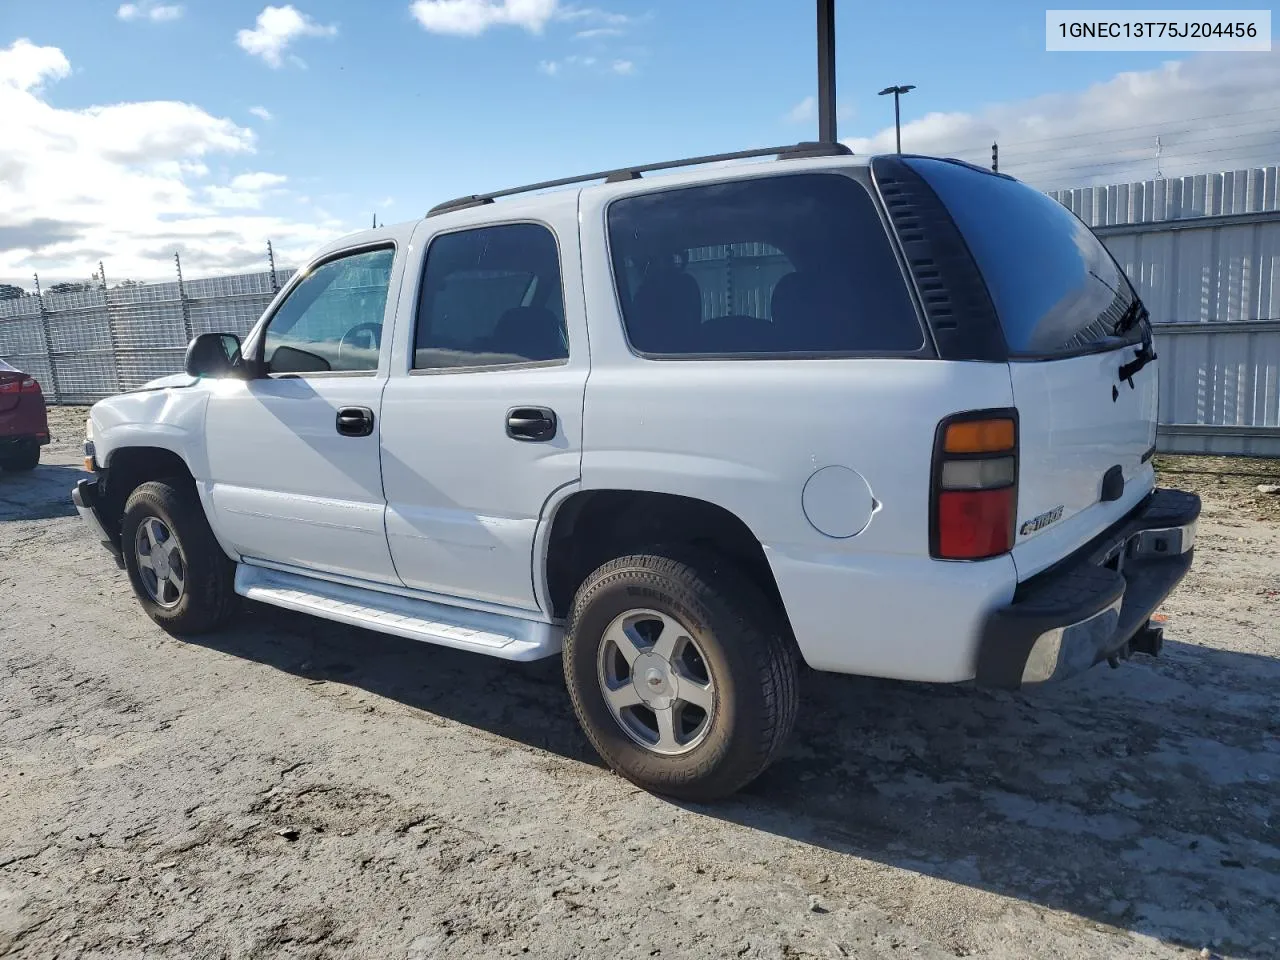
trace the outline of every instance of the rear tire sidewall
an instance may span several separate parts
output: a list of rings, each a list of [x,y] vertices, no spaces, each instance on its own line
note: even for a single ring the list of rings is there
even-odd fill
[[[177,634],[194,634],[216,627],[227,615],[226,597],[232,586],[230,562],[214,539],[195,492],[166,482],[152,481],[137,487],[127,499],[121,526],[121,547],[126,570],[136,597],[148,616],[167,631]],[[135,554],[137,532],[141,523],[152,516],[162,522],[177,541],[185,566],[184,590],[179,602],[171,607],[162,607],[151,598],[143,583]]]
[[[688,576],[671,576],[650,561],[669,566],[667,558],[640,556],[627,559],[613,569],[603,568],[586,580],[575,602],[565,649],[565,676],[582,726],[600,755],[616,771],[646,789],[690,799],[714,799],[731,793],[759,772],[760,722],[768,710],[756,667],[736,643],[736,618],[690,567],[681,565]],[[675,618],[697,643],[715,687],[715,698],[710,728],[702,741],[688,753],[672,756],[657,755],[635,742],[621,727],[605,701],[598,679],[598,655],[606,628],[621,614],[636,609],[652,609]]]
[[[0,456],[0,468],[10,471],[21,472],[34,470],[38,465],[40,457],[40,444],[33,440],[18,442],[11,451]]]

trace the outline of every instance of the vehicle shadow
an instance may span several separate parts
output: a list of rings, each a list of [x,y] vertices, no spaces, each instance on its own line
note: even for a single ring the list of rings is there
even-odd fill
[[[1028,695],[815,674],[806,675],[800,722],[786,752],[766,774],[727,803],[695,806],[699,813],[826,849],[962,884],[1196,949],[1209,944],[1251,957],[1278,954],[1280,850],[1276,844],[1275,784],[1280,783],[1280,660],[1171,642],[1160,661],[1138,658],[1114,672],[1102,667],[1050,691]],[[338,682],[583,763],[600,765],[568,707],[557,660],[515,664],[336,625],[252,604],[239,626],[199,640],[200,644],[311,679]]]
[[[77,480],[88,475],[77,467],[42,463],[32,471],[11,471],[0,469],[0,521],[39,520],[77,515],[71,500],[71,491]]]

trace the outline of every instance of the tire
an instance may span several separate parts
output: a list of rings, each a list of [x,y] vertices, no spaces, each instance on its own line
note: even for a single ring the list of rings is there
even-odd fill
[[[659,548],[653,552],[614,559],[592,572],[575,594],[564,645],[563,668],[573,706],[582,728],[602,759],[617,773],[646,790],[684,800],[707,801],[728,797],[759,775],[776,756],[794,724],[798,704],[796,656],[780,616],[755,585],[715,555]],[[666,675],[652,653],[674,625],[676,651]],[[643,696],[658,707],[669,701],[673,720],[665,725],[648,701],[619,709],[606,700],[606,686],[612,690],[613,704]],[[625,638],[638,638],[636,659],[628,664]],[[697,699],[712,703],[710,711],[683,699],[697,693]],[[630,678],[613,676],[625,668]]]
[[[196,493],[188,485],[165,481],[152,481],[141,484],[127,497],[122,522],[122,555],[133,590],[145,612],[162,628],[175,635],[194,635],[214,630],[226,623],[238,608],[238,598],[234,592],[234,566],[214,537]],[[178,589],[172,576],[160,577],[164,573],[175,574],[182,587]]]
[[[37,467],[40,457],[40,445],[34,441],[23,441],[16,444],[16,451],[7,452],[0,456],[0,468],[10,471],[31,471]]]

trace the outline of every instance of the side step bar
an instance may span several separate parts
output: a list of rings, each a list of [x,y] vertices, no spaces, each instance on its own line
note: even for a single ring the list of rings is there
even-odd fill
[[[235,593],[250,599],[366,629],[511,660],[532,661],[560,653],[563,630],[555,625],[523,618],[467,609],[240,563],[235,572]]]

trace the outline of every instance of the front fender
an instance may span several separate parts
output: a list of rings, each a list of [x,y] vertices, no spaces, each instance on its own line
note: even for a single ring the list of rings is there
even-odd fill
[[[164,449],[181,457],[196,480],[209,478],[210,472],[204,438],[204,424],[208,395],[205,390],[185,388],[117,395],[95,404],[90,413],[95,451],[99,464],[109,469],[113,454],[120,449],[143,447]]]

